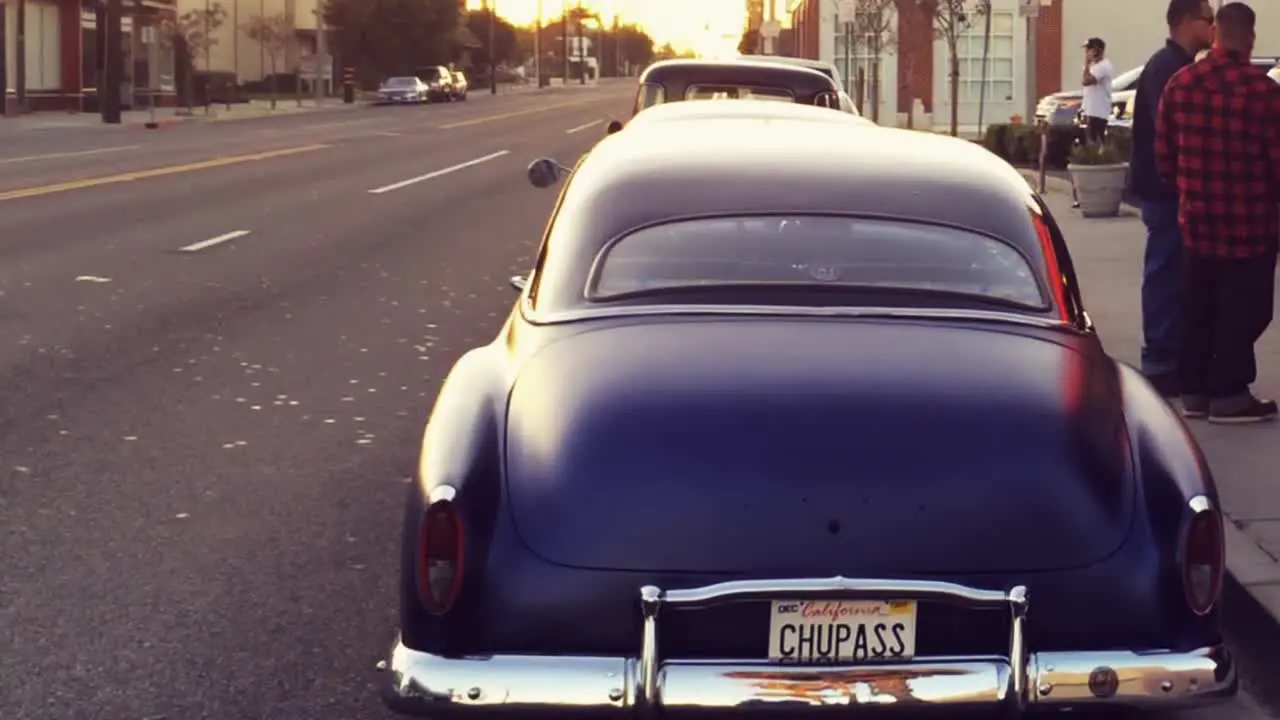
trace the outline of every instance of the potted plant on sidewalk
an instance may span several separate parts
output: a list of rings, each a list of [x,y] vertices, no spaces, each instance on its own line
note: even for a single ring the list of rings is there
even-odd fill
[[[1071,175],[1082,214],[1086,217],[1113,217],[1118,216],[1126,185],[1128,169],[1127,154],[1109,139],[1100,144],[1079,146],[1072,150],[1067,168]]]

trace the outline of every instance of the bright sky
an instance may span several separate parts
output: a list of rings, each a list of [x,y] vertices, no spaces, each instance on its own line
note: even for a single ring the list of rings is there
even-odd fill
[[[707,56],[735,52],[745,22],[746,0],[582,0],[582,5],[599,13],[606,22],[611,22],[615,12],[622,22],[632,22],[642,26],[660,44],[669,42],[678,49],[692,49]],[[578,0],[489,0],[498,15],[517,25],[530,24],[534,21],[541,3],[544,20],[559,17],[565,8],[575,6]],[[468,0],[469,7],[478,8],[484,4],[482,0]],[[778,16],[784,12],[784,2],[778,1]]]

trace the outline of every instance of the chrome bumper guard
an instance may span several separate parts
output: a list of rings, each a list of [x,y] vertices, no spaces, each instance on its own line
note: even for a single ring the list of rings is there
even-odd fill
[[[644,621],[639,657],[493,655],[480,657],[444,657],[412,650],[398,642],[380,667],[387,675],[383,696],[387,706],[403,714],[433,718],[587,714],[593,717],[644,717],[675,714],[736,716],[859,707],[861,711],[916,711],[920,709],[998,711],[1016,718],[1028,712],[1092,707],[1179,708],[1208,704],[1233,697],[1238,685],[1234,663],[1224,646],[1177,653],[1159,650],[1029,653],[1024,628],[1030,603],[1024,586],[1001,592],[930,581],[886,581],[839,578],[735,581],[691,589],[664,591],[648,585],[639,593]],[[802,666],[734,661],[658,661],[658,616],[663,606],[678,610],[735,602],[778,598],[942,601],[976,609],[1005,609],[1011,614],[1007,656],[920,658],[902,663]]]

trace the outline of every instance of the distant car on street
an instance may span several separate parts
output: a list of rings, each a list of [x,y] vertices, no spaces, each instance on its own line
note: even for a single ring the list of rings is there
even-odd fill
[[[399,633],[382,667],[384,701],[397,712],[429,718],[898,717],[1073,717],[1102,711],[1169,710],[1228,701],[1238,692],[1237,667],[1221,627],[1226,535],[1217,491],[1199,446],[1179,415],[1137,371],[1108,357],[1086,310],[1066,242],[1048,206],[1010,165],[969,140],[870,125],[848,115],[783,102],[672,103],[601,141],[571,167],[544,157],[527,168],[533,186],[560,189],[530,273],[511,279],[519,294],[496,338],[461,355],[438,389],[400,518]]]
[[[428,86],[428,100],[432,102],[448,102],[453,99],[454,85],[453,73],[446,66],[428,66],[419,69],[417,76]]]
[[[639,78],[637,92],[632,112],[633,116],[654,105],[695,100],[757,100],[810,105],[839,110],[841,106],[838,84],[831,76],[810,68],[771,62],[741,60],[674,59],[656,62],[645,69]],[[614,119],[608,126],[608,134],[622,130],[623,122]]]
[[[387,78],[380,86],[376,95],[376,103],[381,104],[415,104],[427,102],[430,90],[426,83],[415,77],[403,76]]]
[[[465,75],[462,71],[453,71],[452,78],[451,96],[453,100],[462,101],[466,101],[469,88],[469,83]]]

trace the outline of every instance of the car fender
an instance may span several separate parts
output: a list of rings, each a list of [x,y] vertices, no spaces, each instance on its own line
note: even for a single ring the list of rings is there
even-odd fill
[[[466,626],[465,617],[476,604],[471,600],[477,591],[476,578],[481,577],[496,517],[501,489],[501,425],[506,403],[499,371],[505,350],[497,344],[471,350],[459,359],[443,382],[423,433],[417,469],[406,500],[401,550],[401,626],[406,645],[413,647],[429,646],[441,650],[457,644],[450,630]],[[455,608],[445,618],[429,616],[423,610],[417,594],[417,559],[419,526],[423,513],[433,496],[451,494],[443,489],[449,488],[462,520],[464,550],[462,587]]]
[[[1171,597],[1182,598],[1180,572],[1183,532],[1192,515],[1191,499],[1204,495],[1217,509],[1221,507],[1215,481],[1200,445],[1176,410],[1164,399],[1138,371],[1119,363],[1122,396],[1144,514],[1166,578],[1165,585]],[[1202,633],[1217,634],[1220,621],[1219,611],[1198,619],[1188,611],[1185,618],[1190,625],[1203,624]]]

